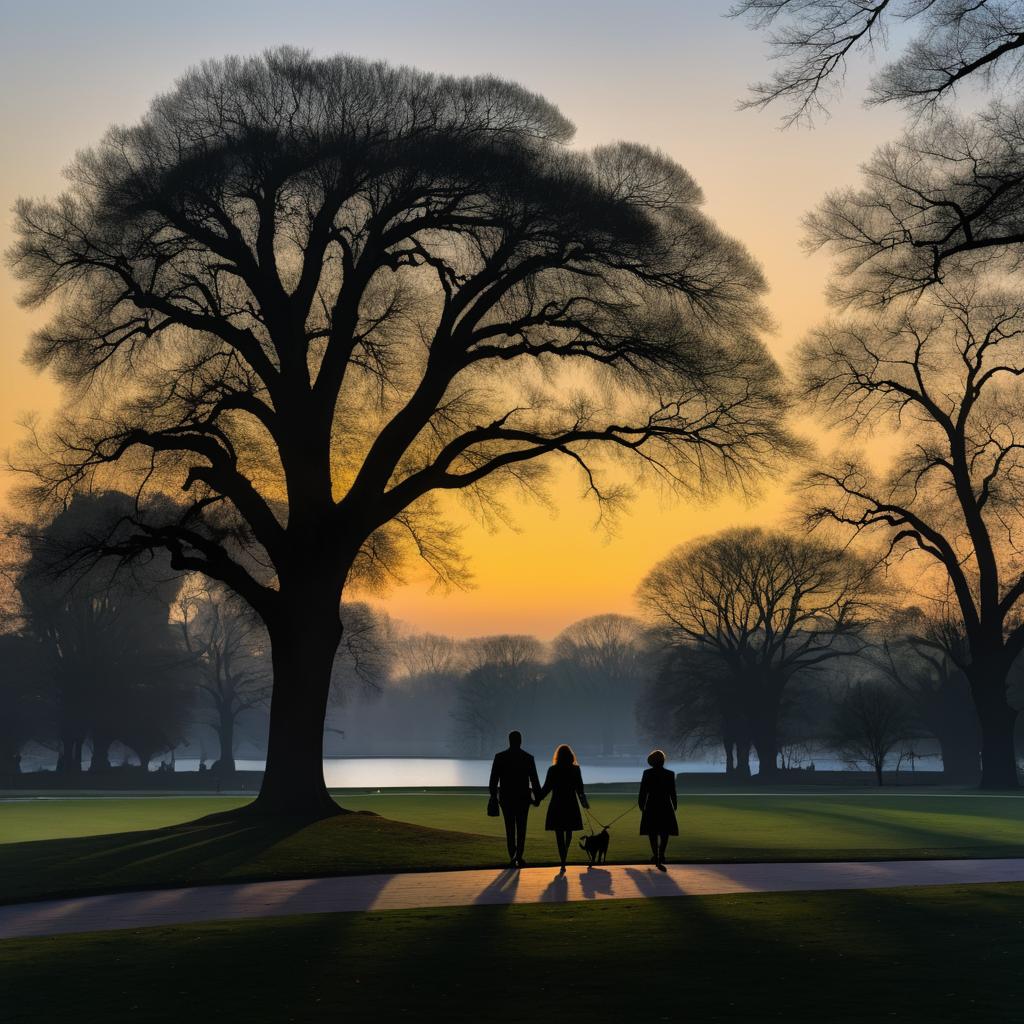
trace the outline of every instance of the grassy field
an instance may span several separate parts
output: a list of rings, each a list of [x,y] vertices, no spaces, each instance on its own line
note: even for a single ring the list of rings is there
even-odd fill
[[[506,860],[500,820],[486,818],[482,796],[445,793],[385,794],[341,796],[344,805],[376,814],[349,814],[298,829],[287,822],[272,824],[213,823],[194,820],[244,802],[238,798],[159,797],[31,800],[0,803],[0,902],[135,888],[347,873],[497,866]],[[686,796],[680,804],[681,836],[669,845],[670,860],[708,861],[987,856],[1024,855],[1024,798],[947,793],[837,794],[810,793]],[[650,856],[646,840],[637,834],[637,815],[632,813],[614,827],[609,861],[636,862]],[[553,863],[555,852],[551,836],[543,831],[542,810],[535,813],[526,855],[533,864]],[[602,794],[591,799],[596,816],[606,822],[630,805],[627,794]]]
[[[844,893],[778,894],[335,915],[191,926],[118,933],[0,942],[0,974],[6,978],[3,1005],[22,1024],[72,1020],[78,1024],[169,1024],[187,1020],[278,1022],[417,1020],[520,1022],[688,1021],[836,1021],[1019,1022],[1024,994],[1024,884]]]

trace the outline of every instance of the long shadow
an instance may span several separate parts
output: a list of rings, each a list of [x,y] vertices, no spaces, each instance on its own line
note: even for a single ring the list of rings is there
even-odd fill
[[[594,899],[599,895],[613,895],[613,885],[611,872],[601,868],[589,866],[579,876],[582,893],[585,899]]]
[[[987,847],[996,850],[1013,849],[1013,844],[986,839],[982,837],[960,833],[918,823],[913,824],[904,818],[897,820],[883,818],[873,820],[865,815],[837,810],[826,810],[820,807],[812,811],[800,812],[816,818],[827,819],[849,825],[860,825],[891,833],[894,840],[902,836],[913,837],[919,841],[921,846],[930,849],[948,848],[952,851],[966,848],[979,849]],[[894,852],[902,851],[904,855],[914,850],[913,844],[905,843],[902,847],[892,846]],[[1019,819],[1001,819],[1019,823]],[[984,815],[971,815],[983,819]],[[1018,844],[1018,849],[1024,844]]]
[[[476,897],[474,901],[477,904],[491,905],[496,904],[508,904],[513,902],[519,882],[520,874],[518,870],[513,868],[506,868],[499,873],[493,882],[486,886]]]
[[[0,902],[78,895],[86,892],[196,884],[220,880],[233,869],[254,859],[279,842],[301,830],[305,825],[287,821],[205,823],[201,821],[158,829],[54,840],[41,840],[0,845]]]
[[[434,830],[373,816],[351,814],[318,821],[250,818],[221,820],[205,819],[158,829],[62,839],[0,844],[0,903],[135,890],[283,878],[313,878],[333,875],[488,866],[489,842],[467,834]]]
[[[626,873],[642,896],[650,898],[677,896],[684,895],[684,892],[670,875],[662,873],[654,869],[641,869],[633,867],[626,867]]]
[[[546,903],[553,902],[558,903],[565,902],[568,894],[568,880],[566,874],[559,873],[555,875],[553,879],[542,892],[539,898],[539,902]]]

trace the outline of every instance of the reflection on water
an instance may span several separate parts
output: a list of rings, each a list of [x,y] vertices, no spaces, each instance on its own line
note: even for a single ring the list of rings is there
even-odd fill
[[[324,759],[325,780],[330,788],[370,788],[477,787],[487,786],[491,764],[490,759],[355,757]],[[628,761],[613,764],[583,765],[585,781],[589,783],[636,782],[647,765],[643,759],[637,759],[636,764]],[[676,771],[721,771],[721,767],[709,762],[670,762],[668,766]],[[236,768],[241,771],[263,771],[264,761],[236,759]],[[199,767],[196,759],[178,758],[175,765],[177,771],[194,771]],[[542,776],[544,766],[538,765]]]
[[[324,759],[324,774],[328,786],[338,788],[403,788],[487,786],[491,764],[489,760],[446,758],[430,758],[355,757]],[[644,758],[637,758],[635,762],[626,759],[612,763],[582,765],[585,782],[591,784],[625,782],[638,782],[642,772],[647,766]],[[707,761],[670,761],[666,766],[676,772],[723,772],[724,764]],[[816,758],[816,767],[820,770],[842,770],[845,765],[831,758]],[[240,770],[263,771],[264,761],[238,759],[235,766]],[[199,767],[196,759],[178,758],[175,766],[177,771],[194,771]],[[919,758],[916,766],[922,770],[933,768],[930,758]],[[543,763],[539,768],[543,776]]]

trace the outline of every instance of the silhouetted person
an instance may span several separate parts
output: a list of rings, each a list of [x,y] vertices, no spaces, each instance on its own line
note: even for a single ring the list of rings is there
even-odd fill
[[[546,830],[555,832],[561,867],[561,874],[565,872],[567,856],[572,837],[572,832],[583,828],[580,806],[590,808],[584,791],[581,771],[571,748],[565,743],[556,748],[551,766],[539,794],[541,800],[550,793],[552,798],[546,816]]]
[[[511,866],[525,867],[523,856],[529,807],[539,802],[540,785],[534,757],[521,749],[522,738],[518,730],[509,733],[509,748],[494,755],[489,784],[490,796],[498,800],[505,824],[508,852]]]
[[[664,768],[666,757],[663,751],[655,749],[647,758],[650,767],[643,772],[638,799],[638,803],[642,813],[639,834],[648,836],[652,852],[652,861],[659,870],[665,871],[665,856],[669,835],[679,835],[676,816],[677,798],[674,772]]]

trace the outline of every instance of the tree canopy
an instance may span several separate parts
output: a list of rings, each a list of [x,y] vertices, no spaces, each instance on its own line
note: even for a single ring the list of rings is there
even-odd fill
[[[896,102],[919,114],[951,95],[968,79],[992,85],[1019,83],[1024,65],[1024,7],[1019,0],[771,0],[741,0],[733,5],[732,15],[746,18],[754,29],[767,32],[769,44],[781,67],[768,79],[752,86],[747,106],[764,107],[778,101],[785,105],[784,122],[791,124],[825,111],[842,87],[850,59],[865,54],[870,55],[888,39],[893,28],[915,32],[898,55],[873,76],[866,101],[871,104]]]
[[[461,568],[452,532],[430,503],[435,492],[464,490],[484,514],[495,510],[502,482],[535,492],[543,456],[559,456],[579,470],[585,491],[607,505],[623,494],[599,474],[599,453],[615,452],[682,489],[743,481],[795,446],[781,423],[787,400],[779,372],[761,344],[763,278],[752,258],[700,211],[701,192],[688,173],[661,153],[626,142],[586,151],[571,148],[572,125],[549,101],[493,77],[453,78],[343,56],[327,58],[284,48],[251,58],[211,61],[185,74],[134,126],[114,128],[68,167],[69,190],[53,201],[20,201],[11,262],[31,307],[54,303],[55,313],[30,346],[29,359],[68,385],[66,412],[30,461],[38,498],[64,502],[75,490],[113,480],[137,493],[139,506],[107,549],[126,556],[165,547],[175,569],[201,572],[239,592],[262,615],[271,636],[275,679],[264,806],[295,807],[284,794],[303,787],[314,810],[330,808],[317,755],[334,655],[341,637],[340,596],[347,583],[392,580],[408,552],[421,556],[442,581],[458,580]],[[176,494],[174,507],[150,499]]]
[[[808,247],[827,249],[838,260],[830,297],[839,304],[880,305],[902,298],[914,298],[930,287],[980,272],[1008,272],[1020,269],[1024,242],[1024,105],[996,103],[970,118],[946,112],[906,133],[901,141],[881,147],[864,167],[862,187],[831,192],[808,219]]]

